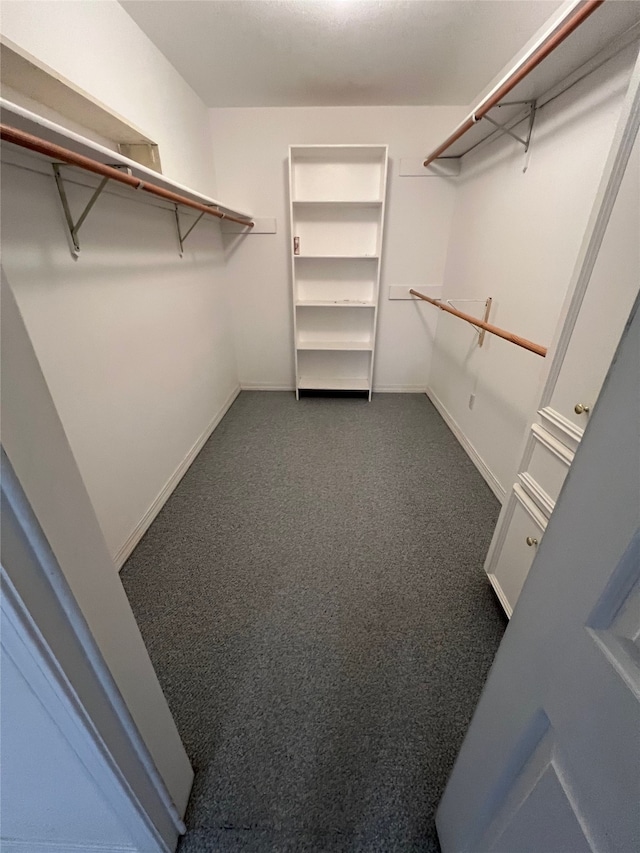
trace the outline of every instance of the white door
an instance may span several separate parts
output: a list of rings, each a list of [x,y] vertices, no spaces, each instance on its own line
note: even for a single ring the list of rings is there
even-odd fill
[[[581,853],[585,851],[636,853],[640,846],[640,313],[637,300],[630,321],[515,609],[438,810],[437,823],[443,853]]]

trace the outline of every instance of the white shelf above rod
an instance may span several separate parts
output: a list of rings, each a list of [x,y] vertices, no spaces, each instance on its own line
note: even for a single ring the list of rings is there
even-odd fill
[[[205,214],[237,223],[246,228],[252,228],[254,223],[249,216],[172,182],[155,172],[98,144],[5,100],[0,98],[0,106],[4,112],[13,113],[20,123],[43,132],[45,136],[37,136],[19,127],[0,123],[0,137],[4,141],[51,159],[54,175],[64,212],[72,254],[77,258],[79,253],[78,231],[109,180],[139,189],[177,205],[193,208],[202,214],[196,222]],[[73,222],[66,197],[60,166],[74,166],[98,175],[103,179],[77,221]],[[181,235],[178,222],[178,239],[181,247],[187,235]],[[73,143],[74,149],[59,144],[60,140]],[[195,198],[175,192],[173,188],[178,188]],[[153,182],[145,180],[147,175],[153,176]],[[96,159],[90,154],[98,154],[101,159]]]

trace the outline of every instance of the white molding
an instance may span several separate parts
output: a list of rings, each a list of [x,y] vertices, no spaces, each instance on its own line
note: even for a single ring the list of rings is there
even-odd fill
[[[488,578],[505,612],[506,616],[510,619],[513,613],[513,609],[504,593],[496,576],[492,573],[487,573]]]
[[[246,382],[248,383],[241,382],[240,387],[242,391],[290,391],[295,392],[295,385],[291,384],[276,384],[267,382],[263,383],[257,382]]]
[[[562,462],[565,466],[570,467],[576,453],[541,426],[537,424],[533,424],[531,430],[534,440],[540,443]]]
[[[542,532],[546,530],[548,519],[545,515],[543,515],[539,508],[532,500],[525,490],[519,484],[515,484],[513,488],[513,494],[516,500],[522,507]]]
[[[549,517],[553,511],[555,503],[551,497],[547,493],[528,472],[518,474],[518,478],[522,486],[528,494]]]
[[[544,423],[548,432],[558,438],[560,442],[564,443],[571,451],[575,453],[583,435],[584,430],[575,425],[564,416],[549,406],[539,409],[538,414]]]
[[[139,849],[133,846],[85,844],[80,845],[67,842],[33,841],[23,841],[1,838],[0,841],[2,853],[138,853]]]
[[[485,572],[490,576],[493,574],[493,569],[497,563],[497,560],[503,546],[512,518],[516,503],[514,494],[515,484],[508,498],[503,504],[485,560],[484,565]]]
[[[229,395],[217,413],[187,453],[184,458],[167,481],[142,518],[124,543],[112,557],[119,571],[120,570],[156,517],[189,468],[204,445],[242,390],[239,384]]]
[[[409,393],[426,394],[425,384],[417,385],[401,385],[374,385],[373,389],[373,393]],[[250,383],[241,383],[241,391],[290,391],[295,392],[295,385],[281,385],[277,384],[252,382]]]
[[[374,393],[409,393],[426,394],[425,384],[420,385],[374,385],[373,390]]]
[[[506,497],[506,490],[500,483],[475,448],[467,438],[455,420],[451,415],[432,389],[428,387],[425,393],[459,442],[490,488],[502,505]]]

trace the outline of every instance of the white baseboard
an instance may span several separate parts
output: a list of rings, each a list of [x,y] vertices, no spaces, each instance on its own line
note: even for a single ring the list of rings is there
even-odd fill
[[[459,442],[494,494],[502,505],[506,497],[506,491],[499,482],[477,451],[464,434],[455,420],[433,391],[429,387],[425,393]]]
[[[373,387],[373,393],[426,393],[424,385],[382,385]],[[253,382],[249,383],[241,383],[241,390],[246,391],[295,391],[295,386],[291,385],[282,385],[266,383],[258,383]]]
[[[172,493],[200,451],[241,391],[241,387],[237,386],[229,395],[217,413],[193,445],[159,493],[143,517],[127,539],[112,557],[119,571],[120,570]]]
[[[245,391],[288,391],[295,392],[295,385],[282,385],[266,383],[257,383],[241,383],[241,390]]]
[[[137,848],[130,846],[83,843],[79,844],[67,842],[35,841],[25,841],[1,838],[0,843],[1,853],[136,853]]]
[[[487,576],[508,618],[510,619],[512,615],[513,609],[509,603],[505,594],[504,593],[498,580],[494,574],[488,573]]]
[[[416,393],[423,394],[427,392],[424,385],[417,386],[411,385],[374,385],[373,393]]]

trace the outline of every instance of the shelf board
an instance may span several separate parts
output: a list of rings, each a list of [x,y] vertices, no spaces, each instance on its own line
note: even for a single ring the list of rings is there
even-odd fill
[[[304,390],[333,390],[356,391],[369,391],[369,382],[368,378],[358,377],[336,378],[338,377],[318,377],[314,376],[310,377],[300,376],[298,380],[298,388]]]
[[[343,307],[356,308],[374,308],[376,303],[369,301],[330,300],[309,300],[307,301],[296,301],[296,307],[334,307],[339,308]]]
[[[3,121],[18,129],[37,136],[48,142],[57,144],[104,164],[124,166],[130,169],[133,176],[145,182],[149,179],[152,183],[200,202],[251,219],[251,214],[204,195],[102,145],[1,97],[0,104],[3,115]],[[137,194],[139,199],[147,194],[142,192]]]
[[[298,341],[296,346],[297,350],[302,351],[314,350],[317,351],[322,350],[345,351],[371,351],[373,347],[371,341],[337,341],[325,340],[323,341]]]
[[[507,104],[490,111],[493,118],[508,126],[523,112],[522,106],[512,106],[513,102],[541,99],[543,103],[558,88],[569,84],[573,78],[580,79],[587,72],[590,62],[599,67],[607,55],[612,55],[618,48],[617,44],[638,36],[629,31],[638,26],[638,7],[636,3],[606,3],[597,10],[556,50],[552,53],[513,88],[507,97]],[[491,137],[496,138],[499,131],[488,122],[478,121],[443,153],[441,159],[463,157],[468,151]],[[470,115],[474,114],[495,85],[497,79],[482,93]],[[522,51],[510,70],[516,70],[528,54]],[[555,17],[558,22],[568,14],[569,10],[560,10]]]
[[[379,207],[383,204],[382,200],[293,200],[292,203],[295,206],[331,206],[360,207]]]
[[[378,254],[372,255],[327,255],[297,255],[293,254],[294,259],[329,259],[348,260],[359,259],[376,260],[380,257]]]

